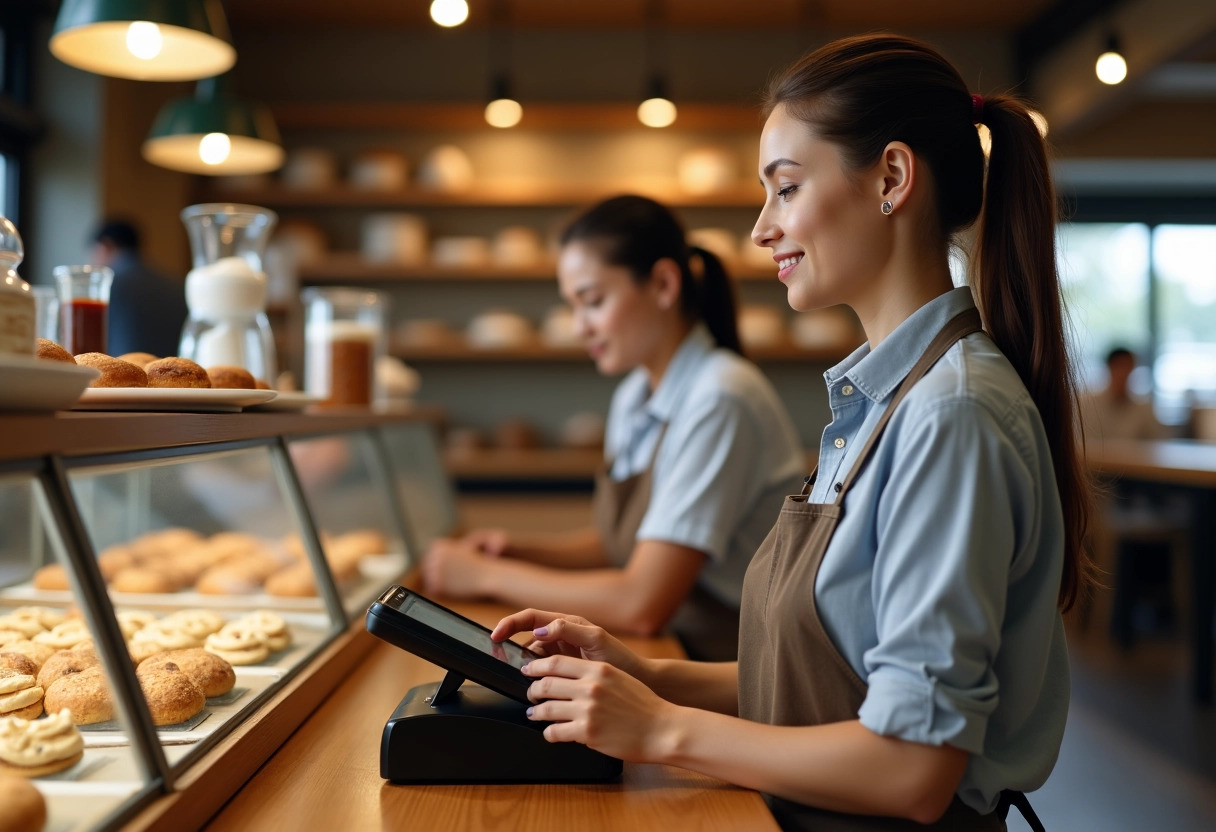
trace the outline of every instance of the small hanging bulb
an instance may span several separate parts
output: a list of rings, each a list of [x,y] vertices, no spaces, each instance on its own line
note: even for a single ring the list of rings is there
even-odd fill
[[[1105,51],[1098,58],[1095,65],[1095,71],[1098,78],[1103,84],[1116,85],[1120,83],[1126,78],[1128,70],[1126,61],[1121,51],[1117,36],[1113,34],[1108,37]]]
[[[228,159],[231,152],[231,141],[229,135],[222,133],[210,133],[203,136],[199,143],[199,158],[207,165],[218,165],[223,163]]]
[[[155,23],[147,21],[134,21],[128,27],[126,37],[126,46],[130,53],[137,58],[144,60],[151,60],[155,58],[161,53],[163,46],[163,37],[159,26]]]
[[[491,100],[487,105],[484,112],[484,116],[487,123],[496,128],[511,128],[518,124],[522,117],[522,106],[512,95],[506,73],[497,75],[494,79],[490,96]]]
[[[637,111],[638,119],[643,125],[654,128],[663,128],[671,125],[677,119],[677,109],[674,103],[668,99],[663,79],[656,75],[651,81],[649,97],[640,104]]]
[[[430,14],[433,21],[440,26],[451,28],[460,25],[467,20],[469,13],[469,8],[466,0],[433,0],[430,6]]]

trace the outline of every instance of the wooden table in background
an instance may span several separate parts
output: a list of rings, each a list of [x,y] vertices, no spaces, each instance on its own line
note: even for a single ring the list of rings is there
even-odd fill
[[[1148,483],[1186,495],[1191,507],[1189,560],[1191,565],[1190,583],[1193,607],[1191,631],[1193,690],[1196,701],[1210,705],[1213,695],[1213,627],[1216,614],[1216,444],[1177,440],[1160,441],[1109,441],[1086,449],[1086,458],[1090,471],[1099,476],[1127,481]]]
[[[591,832],[614,830],[669,832],[676,830],[777,830],[776,825],[758,793],[674,767],[625,763],[623,778],[617,783],[585,785],[470,785],[414,786],[392,785],[380,779],[379,746],[383,726],[407,690],[416,685],[441,679],[443,670],[391,645],[380,643],[345,681],[211,821],[208,830],[330,829],[341,830],[517,830],[529,832],[584,830]],[[649,657],[663,658],[683,655],[673,639],[626,639],[632,648]],[[458,612],[490,625],[510,611],[490,604],[454,604]]]

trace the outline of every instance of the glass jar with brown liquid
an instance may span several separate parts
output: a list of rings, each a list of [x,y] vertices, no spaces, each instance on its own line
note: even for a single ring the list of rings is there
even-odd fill
[[[322,397],[321,407],[340,408],[346,407],[367,408],[378,404],[382,398],[376,382],[375,365],[385,349],[384,299],[380,293],[354,288],[312,288],[301,293],[305,309],[305,392]]]

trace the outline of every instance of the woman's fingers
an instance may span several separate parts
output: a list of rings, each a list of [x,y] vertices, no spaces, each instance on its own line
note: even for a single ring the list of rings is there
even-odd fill
[[[584,686],[583,677],[567,677],[552,675],[547,675],[531,683],[528,689],[528,698],[534,703],[552,699],[569,700],[576,698],[584,692]]]
[[[501,619],[494,628],[491,635],[492,640],[502,641],[519,632],[531,631],[545,627],[554,620],[564,618],[578,618],[560,613],[531,609],[526,609]]]

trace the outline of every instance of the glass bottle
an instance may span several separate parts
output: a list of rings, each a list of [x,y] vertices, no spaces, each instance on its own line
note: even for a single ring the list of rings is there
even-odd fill
[[[24,257],[23,243],[17,230],[10,220],[0,216],[0,354],[33,355],[35,350],[35,302],[29,285],[14,271]]]
[[[193,258],[193,267],[186,277],[185,291],[189,314],[184,327],[179,351],[181,356],[192,360],[205,367],[224,365],[243,367],[257,378],[273,383],[277,373],[273,336],[266,312],[267,282],[262,263],[267,242],[278,217],[274,211],[256,206],[226,203],[207,203],[186,207],[181,215],[189,236]]]

